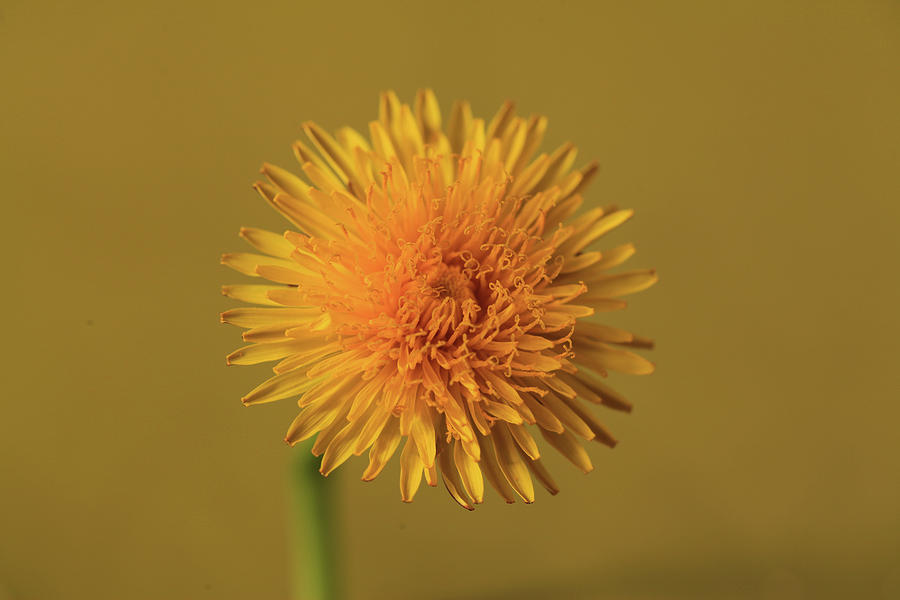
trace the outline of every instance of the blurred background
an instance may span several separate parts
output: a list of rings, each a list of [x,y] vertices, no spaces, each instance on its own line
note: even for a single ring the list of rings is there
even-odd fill
[[[0,599],[286,598],[288,594],[286,470],[292,453],[281,440],[297,406],[292,401],[244,409],[238,399],[267,373],[267,366],[225,368],[224,355],[241,344],[238,329],[219,324],[218,313],[235,304],[219,295],[219,286],[242,278],[217,262],[220,252],[243,250],[239,226],[286,227],[250,187],[263,160],[296,168],[289,146],[309,118],[332,130],[346,123],[361,129],[377,115],[377,92],[393,87],[408,102],[418,87],[434,87],[446,112],[456,98],[469,98],[477,115],[488,117],[509,97],[522,112],[549,115],[546,149],[570,139],[580,147],[579,165],[596,157],[603,166],[587,201],[636,208],[637,216],[608,243],[636,242],[635,267],[658,267],[662,281],[608,321],[657,339],[653,377],[612,379],[637,405],[633,415],[602,415],[622,442],[614,451],[592,444],[595,471],[587,476],[547,453],[562,493],[507,507],[495,494],[474,514],[459,509],[442,489],[422,488],[411,506],[399,502],[397,458],[374,484],[358,482],[366,460],[354,458],[327,481],[340,495],[341,567],[348,599],[900,598],[900,380],[898,376],[900,216],[900,3],[886,1],[588,2],[57,2],[0,1],[0,171],[6,224],[3,234],[3,410],[0,419]]]

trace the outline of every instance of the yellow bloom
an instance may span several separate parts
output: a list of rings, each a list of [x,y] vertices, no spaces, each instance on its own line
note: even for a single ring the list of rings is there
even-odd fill
[[[586,473],[593,465],[577,438],[615,445],[614,437],[598,422],[583,401],[627,412],[632,405],[600,381],[609,370],[635,374],[652,373],[654,364],[623,347],[652,348],[650,340],[584,318],[625,307],[622,296],[645,289],[658,280],[653,269],[609,273],[635,253],[631,243],[600,252],[591,249],[597,239],[632,217],[632,211],[598,207],[574,216],[582,202],[581,193],[598,169],[595,163],[571,172],[577,150],[570,144],[536,156],[548,121],[542,116],[519,118],[507,102],[489,123],[473,117],[468,102],[455,103],[445,132],[435,95],[429,90],[418,92],[413,110],[391,92],[381,95],[379,119],[369,124],[369,138],[347,127],[332,136],[311,122],[302,127],[314,149],[299,141],[293,146],[305,179],[268,163],[261,168],[268,181],[255,184],[260,194],[298,229],[280,234],[243,227],[240,235],[261,253],[226,253],[221,262],[244,274],[269,280],[269,285],[225,285],[223,294],[264,308],[239,308],[222,313],[222,321],[243,327],[246,346],[227,356],[229,365],[275,361],[275,375],[242,397],[246,406],[296,397],[301,409],[284,438],[290,445],[317,435],[312,453],[323,456],[320,470],[325,476],[350,457],[368,451],[369,461],[362,480],[375,479],[402,441],[400,476],[401,500],[411,502],[423,477],[434,487],[439,471],[452,497],[466,509],[483,501],[485,478],[507,502],[535,500],[531,473],[552,493],[559,491],[541,462],[535,432]]]

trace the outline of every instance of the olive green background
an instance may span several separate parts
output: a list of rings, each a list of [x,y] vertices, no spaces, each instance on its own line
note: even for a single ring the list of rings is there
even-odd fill
[[[363,128],[377,113],[377,92],[392,87],[408,102],[418,87],[433,86],[446,112],[454,98],[470,98],[476,113],[488,118],[507,97],[550,118],[547,147],[571,140],[580,146],[579,164],[596,157],[603,165],[587,199],[637,209],[637,215],[610,243],[637,242],[636,267],[658,267],[662,281],[609,320],[657,339],[655,375],[612,380],[637,404],[633,415],[604,415],[622,443],[613,451],[592,444],[595,471],[586,477],[555,456],[548,459],[563,492],[530,505],[505,506],[495,494],[474,514],[459,509],[442,489],[422,488],[412,506],[399,503],[396,459],[375,483],[358,482],[365,460],[353,459],[328,480],[340,496],[342,569],[349,598],[505,600],[535,598],[900,598],[900,382],[898,376],[900,217],[900,5],[896,2],[224,2],[39,2],[4,0],[0,4],[0,169],[3,205],[3,403],[0,418],[0,599],[279,599],[288,597],[285,474],[291,453],[281,439],[297,407],[291,402],[242,409],[238,398],[264,376],[268,367],[224,367],[224,354],[240,345],[239,330],[218,324],[218,313],[232,305],[217,288],[243,279],[217,263],[220,252],[244,249],[237,227],[248,225],[286,228],[250,187],[263,160],[295,168],[289,147],[304,120]]]

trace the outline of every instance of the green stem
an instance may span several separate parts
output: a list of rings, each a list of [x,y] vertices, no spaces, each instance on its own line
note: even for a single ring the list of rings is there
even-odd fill
[[[291,462],[290,485],[290,518],[292,551],[291,568],[292,600],[337,600],[336,553],[335,511],[333,495],[333,482],[327,480],[318,472],[319,459],[311,454],[309,444],[293,449],[295,457]]]

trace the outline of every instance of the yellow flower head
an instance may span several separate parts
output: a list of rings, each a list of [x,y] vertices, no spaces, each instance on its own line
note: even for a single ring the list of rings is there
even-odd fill
[[[626,307],[619,297],[647,288],[658,280],[653,269],[610,273],[635,252],[631,243],[600,252],[591,249],[597,239],[632,217],[632,211],[597,207],[575,215],[582,203],[581,192],[596,172],[596,164],[571,172],[577,149],[567,143],[550,154],[537,154],[547,123],[545,116],[518,117],[507,102],[489,123],[473,117],[468,102],[455,103],[446,132],[434,93],[420,90],[413,110],[390,92],[381,96],[378,120],[369,123],[369,139],[347,127],[332,136],[311,122],[302,127],[314,149],[299,141],[293,147],[304,177],[267,164],[261,169],[269,181],[255,184],[260,194],[297,228],[282,235],[245,227],[240,233],[259,253],[226,253],[221,262],[245,274],[269,280],[269,285],[225,285],[223,294],[263,308],[237,308],[222,314],[222,321],[243,327],[246,346],[227,356],[228,364],[253,364],[275,360],[274,375],[241,399],[248,405],[299,397],[300,412],[286,433],[290,445],[317,435],[312,452],[322,456],[321,473],[327,475],[352,455],[369,454],[363,480],[375,479],[402,441],[400,476],[401,500],[411,501],[423,477],[434,487],[439,471],[452,497],[466,509],[483,501],[485,478],[508,503],[518,494],[526,503],[535,500],[531,473],[553,494],[558,489],[542,464],[535,432],[586,473],[593,467],[578,438],[614,446],[616,442],[584,402],[629,411],[631,405],[599,380],[610,370],[634,374],[651,373],[652,363],[623,347],[651,347],[653,342],[586,318]]]

